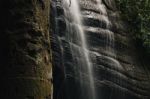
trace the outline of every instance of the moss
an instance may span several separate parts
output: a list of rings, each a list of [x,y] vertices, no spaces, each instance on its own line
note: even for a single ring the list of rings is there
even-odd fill
[[[143,52],[147,52],[147,54],[144,54],[150,56],[149,49],[150,51],[150,41],[148,36],[150,31],[149,26],[150,26],[149,22],[150,24],[150,16],[149,12],[150,8],[150,2],[147,0],[142,0],[138,1],[134,0],[115,0],[118,8],[120,10],[120,14],[121,14],[123,20],[127,22],[130,26],[128,28],[129,32],[131,32],[132,39],[136,41],[137,42],[141,42],[142,40],[142,44],[136,44],[141,46],[139,47],[144,47],[142,48],[146,50]]]

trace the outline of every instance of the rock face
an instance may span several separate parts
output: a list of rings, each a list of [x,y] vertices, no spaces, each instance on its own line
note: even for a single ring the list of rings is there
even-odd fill
[[[1,13],[0,20],[0,46],[1,44],[0,51],[0,67],[1,65],[0,74],[1,81],[0,90],[0,97],[4,99],[49,99],[52,95],[52,81],[51,83],[52,75],[51,52],[49,34],[49,12],[50,6],[49,8],[50,3],[49,0],[1,0],[0,3],[0,10],[2,14]]]
[[[79,3],[82,15],[80,16],[83,20],[83,25],[86,37],[87,38],[88,50],[90,54],[90,58],[92,62],[94,70],[94,79],[96,94],[97,99],[150,99],[150,85],[149,72],[139,59],[138,52],[133,43],[131,39],[130,34],[126,32],[127,27],[121,20],[117,9],[116,9],[114,0],[103,0],[100,6],[103,6],[107,13],[103,13],[97,6],[97,0],[79,0]],[[74,59],[70,45],[70,41],[68,40],[70,36],[68,30],[74,31],[74,26],[68,25],[69,24],[73,24],[70,17],[65,15],[65,10],[66,10],[62,4],[61,0],[52,0],[51,6],[52,12],[51,16],[56,15],[51,19],[52,29],[53,34],[51,38],[52,42],[52,50],[54,70],[54,99],[82,99],[80,88],[80,82],[81,82],[76,74],[75,68],[77,67],[76,63],[73,61]],[[83,81],[86,82],[83,87],[89,86],[86,77],[86,72]],[[73,34],[74,38],[72,43],[79,47],[81,46],[76,44],[76,36]],[[104,19],[108,17],[108,20]],[[80,71],[83,72],[85,71]]]

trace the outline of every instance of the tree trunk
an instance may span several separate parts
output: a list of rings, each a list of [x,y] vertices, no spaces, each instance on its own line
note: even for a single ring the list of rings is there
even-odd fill
[[[0,19],[0,67],[1,65],[0,74],[1,79],[0,92],[0,98],[3,97],[3,99],[51,99],[52,93],[52,75],[51,52],[49,34],[49,21],[50,1],[48,0],[1,0],[0,3],[0,10],[1,14]]]

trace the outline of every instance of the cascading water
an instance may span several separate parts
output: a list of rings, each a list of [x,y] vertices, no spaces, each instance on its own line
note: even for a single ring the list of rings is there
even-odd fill
[[[84,19],[82,17],[83,15],[80,9],[79,0],[58,0],[55,5],[58,6],[59,10],[60,11],[55,10],[55,25],[56,23],[55,30],[55,34],[57,41],[59,44],[61,52],[61,56],[62,66],[64,67],[65,73],[65,78],[64,82],[66,83],[66,94],[65,99],[100,99],[100,95],[99,98],[96,91],[95,83],[94,72],[94,67],[90,54],[93,53],[90,50],[88,42],[89,41],[86,34],[85,29],[85,27],[83,23]],[[98,8],[99,16],[100,14],[99,20],[101,20],[99,23],[99,27],[95,28],[92,27],[87,29],[90,31],[100,31],[98,32],[106,38],[104,38],[106,49],[105,47],[106,52],[114,55],[115,54],[112,47],[113,47],[114,43],[114,33],[109,31],[109,27],[111,24],[107,16],[107,12],[105,7],[104,4],[102,4],[101,0],[96,0],[96,7]],[[98,56],[100,55],[100,57],[105,58],[109,59],[110,60],[109,56],[108,58],[101,55],[98,52]],[[68,93],[74,93],[68,91],[72,91],[76,92],[74,94],[69,96]],[[112,63],[116,64],[116,62],[112,57],[111,59]],[[105,29],[102,29],[102,26],[105,22],[106,26]],[[63,28],[64,26],[63,31],[59,31]],[[60,91],[59,90],[58,95],[60,95]],[[63,26],[62,23],[66,23]],[[70,89],[73,87],[75,89]],[[61,26],[58,24],[61,23]],[[70,96],[75,96],[73,97],[75,98],[71,97]],[[94,15],[90,15],[90,17],[92,16]],[[63,9],[63,11],[61,10],[60,9]],[[59,99],[58,96],[57,99]],[[62,15],[59,14],[61,13]],[[102,23],[100,22],[103,21]]]
[[[76,31],[74,35],[78,36],[75,39],[76,43],[73,44],[72,40],[70,39],[75,37],[70,37],[69,39],[72,55],[74,57],[79,57],[78,58],[76,61],[75,58],[74,58],[74,62],[77,62],[74,64],[78,65],[76,71],[77,71],[76,74],[78,75],[79,72],[79,76],[77,76],[79,78],[81,86],[81,95],[83,92],[82,98],[86,98],[83,96],[86,94],[88,98],[89,99],[95,99],[95,88],[94,84],[93,69],[89,55],[88,47],[86,43],[87,43],[86,40],[85,34],[83,29],[81,14],[78,2],[78,0],[64,0],[64,5],[69,7],[70,14],[72,19],[72,24],[70,25],[74,25],[75,29],[75,31]],[[83,75],[84,77],[83,71],[87,71],[85,75],[87,76],[86,78],[89,84],[88,88],[82,88],[83,85],[81,85],[86,83],[83,81],[82,80],[84,79]],[[66,28],[68,28],[68,32],[72,34],[73,33],[72,30],[69,29],[69,27]],[[68,12],[66,12],[65,14],[66,16]],[[78,59],[80,58],[81,60]],[[81,53],[82,52],[84,53]]]
[[[106,40],[106,47],[107,45],[106,50],[107,51],[109,52],[107,53],[113,54],[115,57],[114,48],[113,50],[114,46],[114,33],[107,30],[108,28],[109,30],[109,27],[111,24],[108,18],[106,8],[104,4],[102,4],[102,0],[96,0],[97,2],[97,7],[98,7],[100,12],[102,16],[99,18],[104,21],[105,21],[106,27],[106,31],[105,29],[106,33],[105,31],[106,38],[105,42]],[[101,22],[100,24],[102,24]]]

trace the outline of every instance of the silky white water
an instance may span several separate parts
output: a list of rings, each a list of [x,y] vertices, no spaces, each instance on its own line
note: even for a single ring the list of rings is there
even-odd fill
[[[111,27],[111,22],[110,22],[107,14],[106,7],[103,3],[102,5],[102,0],[96,0],[97,4],[97,6],[99,9],[100,13],[102,16],[101,17],[104,22],[105,22],[106,26],[106,30],[109,29],[110,25]],[[106,51],[109,51],[107,52],[113,54],[114,57],[116,57],[115,53],[113,47],[114,49],[114,33],[112,32],[105,32],[105,34],[107,37],[105,41],[106,41]]]
[[[76,28],[78,31],[76,35],[78,36],[78,43],[80,44],[80,48],[77,49],[81,52],[83,52],[83,56],[79,58],[83,59],[82,60],[81,64],[85,64],[84,65],[80,65],[80,66],[84,66],[85,67],[80,67],[78,68],[86,69],[87,71],[87,81],[89,84],[89,88],[86,90],[85,90],[81,88],[84,92],[87,91],[89,92],[86,94],[90,94],[89,97],[92,97],[90,98],[95,99],[95,88],[94,84],[93,69],[89,55],[89,53],[86,39],[84,31],[82,26],[82,22],[81,13],[79,8],[79,4],[78,0],[66,0],[67,5],[68,4],[72,19],[74,24],[76,24]],[[82,83],[83,77],[81,77],[82,76],[84,75],[81,73],[80,74],[80,79]],[[75,51],[73,52],[72,50],[72,53],[75,57],[75,53],[74,55]],[[75,47],[71,47],[73,51],[73,48],[75,48]],[[80,64],[79,62],[78,60],[78,64]],[[76,54],[80,54],[78,53],[76,53]],[[83,72],[81,71],[79,72]],[[82,88],[82,85],[81,86]]]
[[[79,5],[79,0],[60,0],[57,7],[59,8],[58,11],[58,17],[55,17],[56,21],[56,26],[55,30],[57,35],[58,35],[57,39],[60,46],[61,54],[59,57],[62,57],[61,62],[62,60],[62,64],[59,66],[64,66],[65,82],[67,85],[65,87],[67,95],[66,95],[65,99],[101,99],[102,97],[102,92],[98,90],[101,89],[98,84],[97,81],[102,81],[103,79],[102,80],[97,78],[97,76],[101,77],[102,76],[97,74],[100,73],[95,69],[97,68],[99,64],[107,62],[111,69],[112,68],[121,68],[121,64],[115,59],[114,44],[114,34],[110,29],[111,23],[107,14],[107,9],[105,5],[102,1],[103,0],[93,0],[94,6],[99,10],[96,10],[97,12],[85,10],[85,9],[80,10],[80,6],[82,7],[85,5],[82,5],[82,0],[80,0],[80,4]],[[98,22],[94,22],[89,25],[87,25],[85,21],[87,19],[82,19],[87,17],[89,21],[93,19],[94,19]],[[95,40],[99,41],[95,47],[94,43],[92,46],[91,40]],[[95,33],[95,39],[93,39],[91,34],[89,33]],[[99,59],[101,63],[95,64]],[[60,20],[63,24],[60,25]],[[64,36],[60,36],[60,34],[62,35]],[[88,30],[89,34],[87,32]],[[94,24],[95,26],[92,25]]]
[[[67,32],[66,30],[65,38],[69,43],[70,48],[71,50],[71,54],[73,58],[74,61],[72,63],[74,66],[75,78],[77,78],[80,83],[79,88],[80,86],[82,96],[81,97],[81,98],[92,99],[97,99],[97,94],[94,81],[95,81],[93,71],[93,65],[90,58],[88,44],[87,40],[88,41],[84,30],[85,28],[82,22],[83,21],[79,4],[79,0],[63,0],[64,15],[66,24]],[[109,27],[111,24],[108,17],[105,5],[104,4],[103,5],[101,0],[95,0],[97,1],[96,5],[99,10],[99,12],[100,16],[98,17],[100,26],[101,26],[104,24],[106,24],[106,28],[103,29],[103,31],[102,31],[102,27],[97,27],[101,30],[97,30],[101,33],[103,33],[104,37],[106,37],[104,41],[106,42],[106,51],[115,55],[113,48],[114,44],[114,33],[109,31]],[[90,16],[89,14],[89,17],[93,17],[92,15]],[[92,28],[95,29],[97,28]],[[102,20],[102,24],[101,22]],[[71,73],[70,75],[72,75]],[[90,31],[90,28],[89,29]]]

